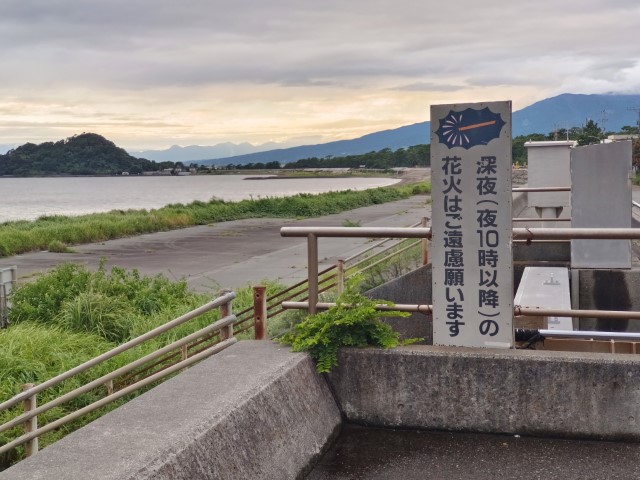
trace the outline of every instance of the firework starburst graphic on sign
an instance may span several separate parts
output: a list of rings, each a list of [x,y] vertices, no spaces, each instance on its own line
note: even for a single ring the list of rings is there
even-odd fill
[[[439,120],[439,128],[435,133],[438,135],[440,143],[447,145],[448,148],[461,147],[465,149],[469,149],[478,145],[486,145],[492,140],[499,137],[502,128],[505,124],[500,115],[490,111],[488,107],[483,108],[485,109],[477,110],[469,108],[461,112],[450,111],[444,118]]]

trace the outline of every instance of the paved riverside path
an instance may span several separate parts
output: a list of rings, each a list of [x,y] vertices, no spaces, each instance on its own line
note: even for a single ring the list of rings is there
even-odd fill
[[[346,220],[365,226],[404,227],[419,222],[423,216],[430,217],[430,196],[420,195],[404,200],[366,207],[331,215],[302,220],[288,219],[253,219],[225,222],[171,231],[150,234],[73,247],[74,253],[35,252],[0,259],[0,268],[14,265],[18,266],[18,276],[23,279],[65,262],[80,263],[96,269],[101,258],[105,258],[107,268],[114,266],[137,270],[144,275],[163,274],[172,279],[186,279],[190,287],[199,291],[215,294],[222,288],[234,289],[266,279],[278,280],[286,284],[292,284],[307,277],[306,239],[280,237],[281,226],[342,226]],[[339,257],[349,256],[367,247],[368,239],[341,239],[319,238],[320,269],[335,263]]]

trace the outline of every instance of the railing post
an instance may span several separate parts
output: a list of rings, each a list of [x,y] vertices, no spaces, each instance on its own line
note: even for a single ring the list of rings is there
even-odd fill
[[[264,340],[267,335],[267,319],[266,288],[267,287],[260,285],[253,287],[254,313],[254,332],[256,340]]]
[[[308,277],[309,305],[308,312],[312,315],[316,313],[317,311],[316,305],[318,301],[318,243],[317,236],[311,232],[307,237],[308,245]]]
[[[107,389],[107,396],[109,396],[113,394],[114,392],[114,384],[113,379],[111,379],[104,384],[106,389]]]
[[[345,274],[345,259],[338,259],[337,264],[337,290],[338,296],[344,292]]]
[[[422,264],[426,266],[429,262],[428,241],[428,239],[427,238],[423,238],[421,241],[422,251]],[[422,217],[421,223],[421,227],[426,228],[428,219],[427,217]]]
[[[220,332],[220,339],[225,340],[229,339],[233,337],[233,324],[231,324],[222,328]],[[219,307],[220,314],[220,318],[223,318],[232,314],[232,309],[231,300]],[[228,289],[220,291],[220,296],[224,295],[232,291]]]
[[[38,452],[39,446],[38,438],[37,437],[25,443],[25,452],[27,457],[28,457]],[[35,394],[29,397],[28,397],[23,400],[23,408],[25,413],[29,412],[37,407],[37,399]],[[23,423],[25,433],[29,433],[37,429],[37,416],[35,416]],[[35,384],[30,383],[22,385],[22,391],[25,392],[35,387]]]

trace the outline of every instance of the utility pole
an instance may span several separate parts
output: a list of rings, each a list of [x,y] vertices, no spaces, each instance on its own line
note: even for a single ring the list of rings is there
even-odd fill
[[[601,112],[600,123],[603,134],[605,134],[607,130],[606,129],[606,124],[608,120],[608,113],[606,109],[603,109]]]
[[[629,111],[633,111],[637,113],[638,114],[638,118],[636,122],[636,125],[638,129],[638,133],[640,134],[640,107],[630,107],[626,109]]]

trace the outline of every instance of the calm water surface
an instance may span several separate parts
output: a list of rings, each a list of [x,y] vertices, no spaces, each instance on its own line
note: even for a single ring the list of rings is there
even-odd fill
[[[136,176],[122,177],[18,178],[0,178],[0,222],[19,220],[33,220],[44,215],[76,215],[117,210],[158,208],[173,203],[189,203],[196,200],[207,201],[213,198],[234,201],[251,198],[279,197],[303,193],[318,193],[348,189],[361,190],[394,184],[399,180],[387,178],[311,178],[247,180],[251,176],[239,175],[201,175],[197,176],[157,177],[140,177]]]

